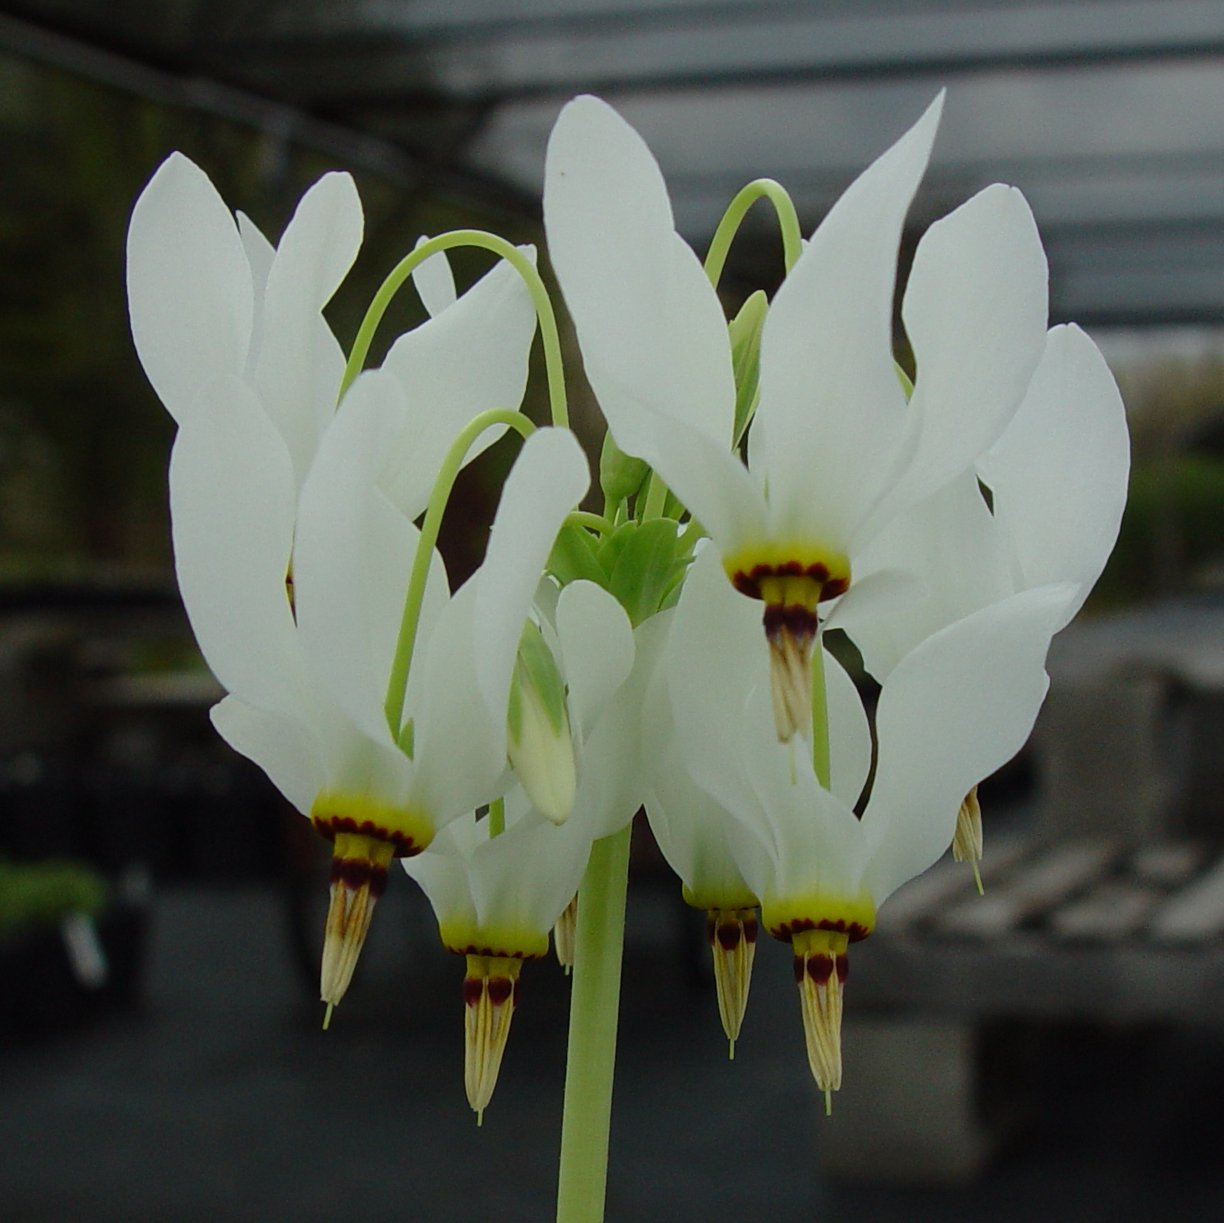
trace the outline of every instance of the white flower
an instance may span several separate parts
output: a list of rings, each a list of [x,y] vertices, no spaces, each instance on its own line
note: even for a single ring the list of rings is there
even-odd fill
[[[1049,641],[1075,592],[1068,583],[1039,587],[988,607],[932,635],[895,667],[882,689],[875,717],[876,772],[861,819],[856,814],[872,755],[872,730],[852,686],[829,657],[830,788],[820,785],[808,754],[774,740],[763,715],[770,702],[768,670],[757,649],[754,606],[722,581],[713,556],[701,555],[694,564],[679,604],[664,663],[681,759],[690,779],[714,800],[703,818],[722,812],[725,843],[751,892],[759,898],[767,931],[794,944],[812,1070],[822,1090],[840,1085],[840,1001],[847,943],[870,933],[879,907],[900,884],[930,866],[950,843],[959,803],[970,787],[1013,755],[1027,736],[1047,687],[1044,660]]]
[[[533,806],[526,790],[518,784],[504,797],[505,830],[490,836],[490,818],[472,816],[449,823],[425,853],[404,861],[405,870],[422,886],[434,908],[444,946],[466,956],[466,1084],[470,1105],[480,1115],[492,1096],[515,1004],[515,986],[522,962],[547,953],[549,933],[577,891],[593,842],[624,827],[639,806],[644,780],[636,758],[640,684],[630,679],[636,650],[628,618],[616,600],[594,584],[583,581],[564,587],[542,625],[565,682],[568,719],[575,737],[576,789],[569,818],[559,824]]]
[[[710,534],[733,583],[766,603],[766,628],[775,652],[776,721],[781,739],[803,726],[801,671],[817,628],[816,605],[847,590],[859,551],[892,517],[958,475],[999,435],[1019,403],[1043,348],[1046,324],[1046,264],[1029,208],[1014,188],[990,186],[929,230],[918,245],[902,312],[919,371],[908,405],[892,357],[892,313],[898,247],[906,212],[925,167],[940,113],[941,99],[849,188],[814,233],[768,309],[761,336],[759,406],[749,432],[746,466],[733,448],[734,383],[729,336],[720,303],[693,253],[676,234],[662,176],[646,145],[611,109],[594,98],[579,98],[564,108],[551,137],[546,174],[545,217],[551,258],[577,329],[586,371],[620,448],[649,462]]]
[[[245,215],[233,215],[203,171],[182,154],[174,153],[159,167],[134,206],[127,239],[127,285],[133,339],[150,382],[179,426],[215,421],[210,381],[235,378],[255,394],[289,452],[295,488],[301,488],[337,404],[346,358],[321,313],[354,263],[362,239],[362,207],[350,175],[330,172],[306,191],[275,250]],[[384,365],[399,379],[417,428],[404,440],[395,492],[409,518],[422,512],[438,462],[458,431],[478,412],[490,407],[513,407],[521,401],[536,318],[528,294],[515,270],[502,263],[458,299],[444,256],[434,256],[421,267],[415,282],[433,317],[392,344]],[[471,458],[500,435],[493,429],[472,449]]]

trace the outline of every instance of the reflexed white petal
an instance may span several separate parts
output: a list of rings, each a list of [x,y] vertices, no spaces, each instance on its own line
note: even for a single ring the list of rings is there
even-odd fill
[[[375,481],[385,453],[406,424],[398,383],[388,375],[374,371],[363,374],[354,384],[326,434],[301,495],[294,563],[298,629],[311,665],[323,686],[353,721],[374,741],[387,741],[389,733],[383,706],[403,609],[406,588],[419,536],[412,524],[383,497]],[[425,639],[446,595],[445,580],[438,560],[429,583],[420,639]]]
[[[872,758],[872,741],[870,728],[861,698],[854,682],[834,656],[824,651],[825,679],[828,709],[830,756],[830,790],[848,807],[853,808],[861,793],[869,772]]]
[[[353,263],[361,242],[363,221],[359,197],[350,175],[334,172],[323,177],[304,195],[278,246],[265,288],[262,341],[254,372],[255,385],[291,451],[299,485],[304,481],[320,436],[335,407],[344,360],[320,313]]]
[[[322,744],[305,724],[285,716],[260,710],[230,695],[213,707],[210,714],[212,722],[220,735],[232,748],[258,765],[281,792],[302,814],[308,815],[315,798],[324,785]]]
[[[918,245],[903,305],[903,320],[915,353],[917,376],[908,411],[911,428],[917,431],[917,448],[901,483],[887,501],[894,508],[931,493],[966,467],[997,438],[1020,402],[1044,347],[1047,312],[1047,266],[1036,226],[1024,197],[1016,189],[996,184],[982,191],[928,230]]]
[[[878,767],[863,824],[873,851],[868,884],[879,903],[900,884],[930,866],[950,845],[960,802],[969,789],[1010,759],[1027,739],[1048,684],[1043,665],[1051,636],[1061,621],[1075,587],[1063,583],[1023,592],[981,610],[930,637],[896,666],[883,688],[877,711]]]
[[[984,476],[992,487],[996,516],[1012,541],[1020,571],[1027,585],[1064,580],[1078,582],[1080,591],[1068,609],[1068,618],[1076,612],[1101,572],[1116,538],[1127,493],[1129,441],[1124,408],[1110,371],[1092,341],[1075,326],[1055,327],[1047,337],[1045,352],[1025,398],[1012,423],[981,463]]]
[[[942,93],[916,125],[857,179],[829,213],[774,298],[762,330],[759,419],[765,423],[762,451],[766,451],[771,515],[778,531],[815,533],[831,546],[842,546],[885,486],[903,427],[905,403],[892,362],[892,311],[899,241],[907,209],[926,166],[942,105]]]
[[[263,297],[267,280],[276,253],[275,248],[245,212],[238,210],[235,215],[240,236],[250,269],[254,299],[254,315],[257,320],[262,313]]]
[[[582,96],[565,106],[550,137],[546,166],[544,208],[550,256],[577,331],[587,375],[620,446],[653,462],[647,425],[653,413],[673,415],[729,448],[735,395],[726,322],[717,298],[694,255],[677,238],[664,182],[654,157],[639,136],[605,102]]]
[[[589,473],[585,456],[573,435],[566,430],[548,428],[537,430],[525,443],[507,479],[493,525],[485,560],[473,580],[477,583],[475,612],[478,630],[475,636],[476,670],[488,710],[496,718],[505,719],[511,678],[521,634],[536,589],[559,527],[589,487]]]
[[[204,172],[177,152],[163,162],[135,204],[128,233],[127,252],[127,287],[133,339],[145,372],[168,411],[181,424],[204,384],[212,378],[242,373],[253,321],[251,274],[234,219]]]
[[[522,279],[511,265],[502,261],[459,299],[423,325],[397,338],[383,364],[401,382],[413,426],[393,452],[383,481],[387,494],[413,519],[423,511],[444,456],[461,430],[479,413],[494,408],[517,409],[522,401],[528,374],[528,359],[536,324],[535,310]],[[467,462],[476,457],[505,433],[504,425],[485,430],[468,451]],[[524,254],[533,255],[532,247],[523,247]]]
[[[426,259],[412,271],[412,280],[423,305],[430,317],[436,317],[456,302],[457,296],[455,282],[447,255],[444,251],[440,251]],[[416,243],[417,250],[431,238],[423,234]]]
[[[476,675],[473,642],[484,626],[475,616],[477,585],[472,578],[453,597],[419,656],[414,655],[405,713],[413,720],[415,740],[413,798],[431,813],[437,827],[487,802],[503,790],[506,771],[506,714],[494,719],[487,707]]]
[[[683,422],[655,415],[649,425],[653,465],[672,490],[710,535],[721,551],[728,552],[762,537],[767,526],[765,502],[757,482],[728,447]]]
[[[591,582],[577,581],[562,589],[557,605],[556,626],[562,652],[561,667],[568,688],[570,714],[576,730],[589,730],[613,693],[629,675],[634,659],[634,637],[627,615],[615,598]]]
[[[856,562],[865,584],[910,570],[910,590],[894,600],[876,599],[839,609],[838,621],[855,641],[871,674],[882,683],[892,668],[924,638],[980,608],[1016,592],[1017,586],[1000,526],[986,505],[974,470],[970,468],[923,502],[890,521],[884,532],[868,544]]]
[[[294,526],[293,476],[283,442],[251,391],[235,378],[211,381],[197,399],[176,440],[170,464],[170,494],[176,567],[180,589],[198,642],[211,669],[226,689],[263,708],[292,713],[300,699],[302,668],[286,586]]]

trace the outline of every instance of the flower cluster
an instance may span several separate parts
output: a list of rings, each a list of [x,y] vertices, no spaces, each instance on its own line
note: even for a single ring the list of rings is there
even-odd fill
[[[975,865],[983,850],[977,785],[1023,746],[1046,690],[1046,649],[1097,579],[1119,527],[1129,456],[1121,401],[1096,347],[1073,325],[1048,329],[1045,258],[1030,211],[1018,190],[991,185],[931,227],[917,245],[900,312],[917,373],[896,362],[893,311],[901,231],[936,137],[942,99],[853,183],[806,241],[777,184],[753,183],[733,204],[704,264],[677,233],[660,168],[638,135],[605,103],[583,96],[563,109],[549,143],[543,206],[548,250],[608,432],[599,465],[603,512],[581,511],[589,467],[567,424],[555,320],[531,250],[467,231],[425,240],[393,272],[346,357],[321,314],[361,244],[361,204],[347,175],[327,175],[306,194],[275,249],[183,156],[171,156],[138,199],[129,234],[128,285],[133,336],[150,381],[179,426],[169,473],[179,585],[203,654],[228,694],[212,712],[219,734],[258,765],[335,848],[320,989],[329,1014],[342,998],[394,857],[430,898],[444,946],[465,958],[466,1093],[479,1115],[493,1093],[524,961],[545,956],[553,929],[559,958],[582,969],[584,922],[595,929],[606,890],[579,891],[594,846],[624,835],[641,807],[690,904],[707,912],[721,1019],[733,1048],[743,1022],[758,926],[792,945],[811,1074],[825,1094],[841,1086],[840,1023],[849,944],[870,935],[888,895],[951,848]],[[525,438],[502,492],[483,565],[454,591],[435,541],[454,473],[509,429]],[[716,288],[727,244],[748,204],[764,195],[778,207],[788,267],[775,295],[753,294],[729,322]],[[430,318],[393,342],[380,369],[362,369],[386,301],[411,276]],[[548,361],[553,425],[538,429],[519,411],[538,325]],[[500,256],[485,278],[457,294],[444,251],[470,242]],[[825,646],[832,626],[856,646],[878,699]]]

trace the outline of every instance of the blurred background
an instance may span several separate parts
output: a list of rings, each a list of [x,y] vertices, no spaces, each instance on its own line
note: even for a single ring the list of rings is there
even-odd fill
[[[830,1120],[817,1114],[784,947],[762,946],[745,1036],[727,1063],[698,915],[687,912],[643,829],[635,847],[609,1219],[753,1214],[769,1220],[1067,1219],[1216,1218],[1224,1208],[1217,1100],[1224,1085],[1224,872],[1219,863],[1224,732],[1224,6],[1216,0],[499,0],[6,0],[0,4],[0,1144],[0,1220],[402,1219],[550,1218],[568,986],[553,964],[531,966],[495,1102],[478,1133],[462,1096],[461,964],[440,950],[428,906],[404,879],[383,899],[360,974],[327,1036],[318,1031],[316,964],[326,898],[326,853],[260,774],[215,740],[206,711],[220,693],[195,652],[174,586],[164,479],[173,429],[135,362],[123,298],[124,236],[133,199],[165,155],[180,148],[274,239],[306,186],[331,167],[355,173],[366,212],[366,244],[327,316],[346,348],[372,291],[419,234],[470,225],[537,242],[544,147],[556,111],[575,92],[600,92],[639,129],[662,163],[683,233],[700,251],[737,188],[764,174],[788,187],[809,232],[843,188],[947,86],[945,118],[902,257],[929,223],[993,180],[1016,183],[1031,201],[1051,259],[1051,320],[1083,323],[1110,359],[1126,401],[1135,450],[1131,496],[1117,551],[1084,617],[1055,643],[1052,694],[1030,748],[982,793],[987,819],[986,898],[946,862],[898,896],[856,958],[847,1007],[847,1081]],[[496,447],[467,473],[442,545],[456,577],[476,564],[508,454]],[[728,306],[782,274],[777,231],[763,209],[748,216],[724,278]],[[423,317],[406,294],[382,340]],[[484,268],[477,257],[455,259],[461,284]],[[579,395],[578,428],[593,437],[593,410]]]

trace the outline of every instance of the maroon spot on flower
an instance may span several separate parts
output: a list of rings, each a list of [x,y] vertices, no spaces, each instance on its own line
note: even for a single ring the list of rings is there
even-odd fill
[[[821,588],[820,602],[837,597],[843,594],[848,590],[850,583],[848,578],[840,577],[825,581]]]
[[[383,828],[368,820],[359,822],[347,816],[317,814],[311,818],[315,829],[328,841],[334,840],[336,834],[341,832],[360,835],[391,844],[395,857],[410,857],[422,852],[424,847],[416,843],[413,837],[400,831]]]
[[[839,982],[843,983],[848,979],[849,965],[848,955],[840,954],[836,958],[836,969]]]
[[[818,986],[827,984],[834,971],[835,967],[834,958],[830,956],[820,955],[812,955],[807,959],[806,969],[808,977]]]
[[[820,601],[845,593],[849,583],[848,578],[838,578],[830,580],[830,573],[826,563],[816,562],[806,565],[798,561],[786,561],[773,565],[761,563],[746,570],[737,570],[731,579],[733,587],[749,597],[761,599],[761,582],[767,578],[802,577],[810,579],[821,586]]]
[[[763,622],[767,638],[774,640],[785,633],[794,638],[810,640],[816,633],[818,626],[818,618],[815,612],[802,604],[771,604],[766,605],[763,617]]]
[[[478,977],[466,977],[463,982],[462,987],[463,1000],[467,1006],[474,1007],[478,1005],[482,997],[484,984],[483,980]]]
[[[759,927],[757,917],[753,914],[749,914],[743,920],[743,932],[746,942],[753,945],[757,940]]]
[[[796,983],[802,984],[805,973],[805,964],[802,956],[796,955],[793,958],[793,971]]]
[[[790,941],[795,934],[810,930],[819,930],[847,934],[849,942],[857,942],[867,937],[871,932],[871,927],[858,922],[841,919],[824,919],[798,918],[768,928],[770,936],[782,941]]]
[[[720,945],[725,951],[732,951],[737,947],[741,939],[741,931],[739,925],[734,922],[724,922],[719,925],[717,931],[717,938]]]
[[[488,995],[491,1003],[496,1006],[500,1006],[510,999],[514,986],[512,981],[505,977],[491,977],[488,981]]]
[[[369,892],[376,897],[381,896],[386,889],[388,878],[388,872],[386,867],[375,864],[365,859],[343,858],[333,858],[330,875],[332,885],[339,884],[355,892],[364,886],[368,886]]]

